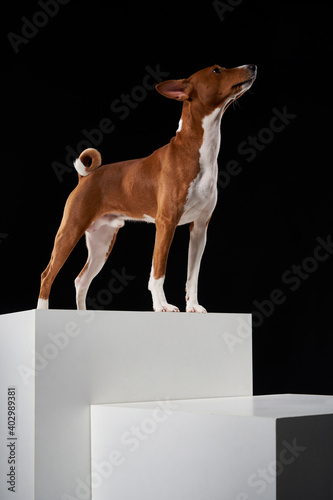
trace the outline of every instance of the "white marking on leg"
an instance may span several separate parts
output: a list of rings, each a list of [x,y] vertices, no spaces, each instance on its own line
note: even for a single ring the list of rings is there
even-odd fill
[[[188,273],[186,287],[186,312],[192,312],[207,313],[206,309],[200,305],[199,305],[197,296],[198,280],[201,260],[206,242],[206,233],[207,229],[206,224],[198,226],[194,225],[190,235],[190,239],[188,259]]]
[[[153,303],[153,308],[155,312],[179,312],[179,308],[171,304],[168,304],[165,296],[164,291],[163,285],[164,285],[165,276],[158,279],[154,279],[154,271],[152,265],[152,268],[148,286],[148,289],[151,291]]]
[[[38,301],[37,305],[37,309],[48,309],[49,307],[49,300],[47,299],[43,299],[39,298]]]
[[[108,226],[115,229],[118,229],[124,226],[125,223],[123,217],[119,215],[109,214],[105,214],[98,219],[92,222],[87,231],[90,233],[94,232],[98,230],[103,226]]]
[[[92,281],[102,268],[106,260],[107,254],[116,231],[115,225],[104,224],[94,231],[86,232],[86,240],[88,251],[88,264],[84,273],[75,279],[76,295],[77,308],[80,310],[86,310],[86,298],[87,292]]]

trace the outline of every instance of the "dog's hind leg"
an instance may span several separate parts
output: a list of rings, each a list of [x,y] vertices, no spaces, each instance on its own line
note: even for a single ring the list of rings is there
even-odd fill
[[[51,289],[54,280],[65,262],[79,240],[90,225],[94,217],[94,213],[82,210],[82,206],[91,206],[90,200],[82,199],[80,195],[80,185],[78,185],[69,197],[66,203],[61,223],[55,238],[54,245],[49,263],[47,267],[41,275],[41,284],[37,308],[40,309],[48,309],[48,302]]]
[[[63,219],[56,236],[50,261],[47,267],[41,275],[41,284],[37,308],[40,309],[48,309],[48,302],[51,289],[53,282],[61,268],[78,241],[84,233],[85,228],[79,225],[71,224]]]
[[[96,221],[86,233],[86,242],[88,250],[88,260],[78,276],[75,280],[77,309],[84,310],[86,309],[86,298],[87,292],[92,281],[102,268],[113,248],[119,228],[123,226],[123,222],[119,219],[112,219],[112,217],[105,216]]]

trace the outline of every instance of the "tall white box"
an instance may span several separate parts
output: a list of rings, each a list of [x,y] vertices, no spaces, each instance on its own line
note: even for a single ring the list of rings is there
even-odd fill
[[[251,395],[252,391],[252,348],[250,315],[234,314],[165,314],[130,312],[34,310],[0,316],[0,384],[1,404],[0,431],[1,438],[0,459],[0,499],[5,500],[15,498],[19,500],[75,500],[90,499],[91,494],[78,489],[82,482],[89,481],[91,468],[90,439],[90,405],[96,404]],[[15,496],[8,488],[7,473],[12,473]],[[15,424],[10,431],[9,418],[15,418]],[[10,396],[7,389],[13,389],[15,396]],[[14,464],[8,463],[13,453]]]

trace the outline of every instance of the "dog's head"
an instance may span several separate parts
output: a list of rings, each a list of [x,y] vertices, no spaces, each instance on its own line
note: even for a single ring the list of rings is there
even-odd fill
[[[218,107],[225,107],[233,101],[237,99],[251,87],[256,78],[257,68],[255,65],[246,65],[228,69],[215,65],[197,72],[187,79],[175,80],[169,80],[158,84],[156,88],[160,93],[166,97],[182,101],[195,101],[210,109],[214,109]]]

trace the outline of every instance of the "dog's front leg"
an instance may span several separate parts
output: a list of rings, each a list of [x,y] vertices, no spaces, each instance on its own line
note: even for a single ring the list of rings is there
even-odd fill
[[[188,270],[186,288],[186,312],[192,312],[207,313],[206,309],[200,305],[199,306],[197,295],[198,280],[200,265],[206,242],[207,226],[208,222],[201,222],[195,221],[190,224],[190,240],[188,256]]]
[[[156,236],[151,273],[148,287],[152,294],[153,306],[154,311],[159,312],[179,312],[178,307],[167,303],[163,288],[169,251],[178,221],[160,217],[155,219],[156,229]]]

